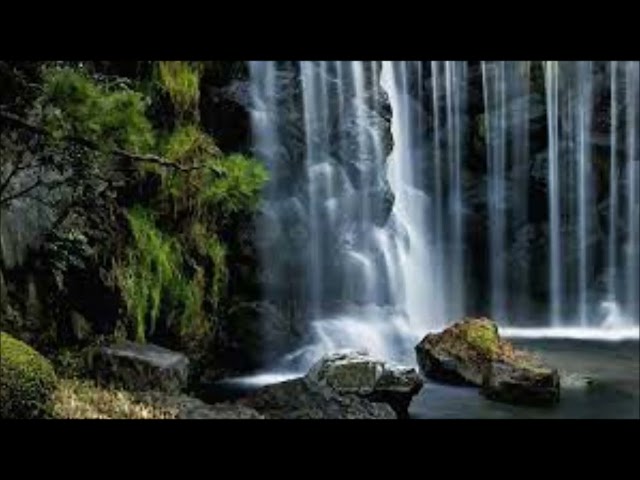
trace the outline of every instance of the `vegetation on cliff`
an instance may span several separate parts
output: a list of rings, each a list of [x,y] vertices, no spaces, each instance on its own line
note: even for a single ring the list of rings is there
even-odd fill
[[[20,256],[5,247],[12,239],[3,237],[2,279],[10,285],[7,306],[16,315],[3,315],[2,324],[5,330],[38,343],[44,352],[54,356],[59,349],[111,337],[126,337],[140,341],[154,341],[199,355],[215,342],[217,333],[224,328],[224,313],[240,298],[253,295],[243,285],[255,283],[257,263],[252,259],[247,278],[229,274],[230,263],[245,254],[244,231],[250,228],[267,175],[263,165],[242,153],[244,145],[223,153],[200,120],[202,78],[219,77],[226,67],[212,62],[95,62],[0,62],[0,107],[2,168],[0,182],[0,204],[4,221],[17,229],[28,229],[32,238],[20,240]],[[87,324],[82,341],[77,334],[78,318]]]

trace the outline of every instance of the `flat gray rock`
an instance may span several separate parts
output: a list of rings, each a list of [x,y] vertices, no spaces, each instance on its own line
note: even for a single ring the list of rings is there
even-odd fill
[[[106,347],[102,347],[94,358],[94,373],[99,383],[111,385],[134,391],[157,390],[167,392],[178,392],[187,386],[189,367],[189,359],[183,354],[151,344],[142,344],[126,341]]]

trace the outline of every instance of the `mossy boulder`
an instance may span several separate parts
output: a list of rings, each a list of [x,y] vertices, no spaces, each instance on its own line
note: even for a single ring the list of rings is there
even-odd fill
[[[476,319],[466,319],[451,326],[440,333],[428,334],[423,339],[416,347],[416,351],[418,364],[424,375],[430,378],[452,384],[470,384],[480,386],[492,360],[499,357],[502,345],[495,323],[485,317]]]
[[[427,335],[416,347],[417,360],[421,370],[425,376],[446,383],[471,385],[481,387],[481,393],[489,399],[516,404],[534,404],[539,405],[556,403],[559,399],[560,391],[559,371],[544,364],[542,360],[528,352],[515,349],[512,344],[500,338],[496,324],[487,318],[468,318],[455,324],[439,333]]]
[[[0,418],[47,418],[51,416],[53,408],[53,394],[55,390],[57,381],[53,367],[49,361],[28,345],[3,332],[0,332]]]

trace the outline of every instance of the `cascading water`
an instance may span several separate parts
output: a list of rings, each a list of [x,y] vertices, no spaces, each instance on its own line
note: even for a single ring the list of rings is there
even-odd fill
[[[560,272],[561,260],[559,194],[560,196],[559,175],[559,140],[558,117],[558,63],[553,61],[545,64],[545,78],[548,136],[548,180],[547,184],[549,212],[549,263],[550,281],[551,326],[558,327],[561,323],[561,307],[563,299]]]
[[[465,62],[434,62],[430,65],[432,97],[431,110],[433,129],[425,136],[432,139],[433,147],[433,156],[425,155],[419,160],[424,163],[431,164],[434,168],[428,169],[426,190],[430,193],[434,221],[430,225],[429,235],[432,240],[434,284],[441,286],[436,297],[441,299],[436,311],[440,327],[447,321],[456,319],[463,315],[465,308],[465,288],[464,209],[462,176],[465,147],[466,124],[465,113],[467,98],[467,66]]]
[[[466,314],[488,313],[505,327],[592,327],[613,323],[613,317],[626,319],[626,325],[638,326],[638,62],[480,62],[321,62],[251,62],[255,154],[267,164],[271,175],[258,228],[264,269],[264,297],[270,308],[264,318],[266,337],[279,339],[281,350],[294,350],[285,360],[302,369],[323,352],[340,348],[365,348],[383,358],[408,358],[414,342],[428,330],[440,328]],[[605,129],[597,122],[606,116],[610,120]],[[610,178],[601,182],[603,170]]]
[[[289,364],[304,367],[322,352],[348,346],[368,349],[379,356],[394,357],[406,342],[392,339],[406,335],[409,315],[406,308],[398,308],[408,283],[418,290],[420,278],[414,274],[413,282],[403,282],[406,244],[411,241],[414,253],[423,235],[412,233],[412,227],[396,211],[392,212],[393,194],[386,177],[386,158],[390,146],[387,121],[381,111],[379,62],[252,62],[254,110],[253,119],[256,153],[268,166],[271,176],[270,184],[265,193],[264,211],[259,224],[261,252],[266,265],[264,283],[266,300],[287,318],[278,320],[293,327],[306,346],[287,357]],[[273,330],[273,309],[269,309],[265,320],[268,330]]]
[[[627,217],[628,233],[625,247],[626,255],[626,270],[625,274],[626,294],[626,307],[628,318],[635,319],[636,325],[640,314],[639,308],[640,284],[640,166],[640,69],[640,62],[626,62],[626,139],[627,167],[626,171],[627,191]]]
[[[638,96],[637,62],[610,62],[598,77],[593,62],[545,62],[548,138],[548,190],[550,245],[549,263],[551,322],[553,326],[575,326],[588,327],[625,325],[637,325],[637,282],[639,266],[636,254],[640,240],[636,231],[637,219],[631,216],[638,207],[636,170],[638,162],[637,137]],[[594,102],[596,89],[609,91],[608,129],[601,133],[593,121],[598,112]],[[598,183],[598,175],[605,167],[609,178],[606,185]],[[601,221],[600,203],[607,204],[605,222]],[[621,209],[622,197],[626,192],[626,208]],[[619,164],[624,157],[627,169]],[[598,140],[596,136],[603,136],[606,141]],[[604,236],[601,248],[597,243]],[[603,259],[597,258],[601,250]]]
[[[482,68],[485,110],[485,130],[487,151],[488,173],[488,197],[490,246],[489,250],[491,295],[490,310],[493,318],[504,321],[507,315],[506,296],[507,290],[506,263],[504,259],[506,236],[506,210],[507,206],[506,183],[507,160],[506,155],[507,134],[506,113],[507,88],[506,79],[505,62],[483,62]]]

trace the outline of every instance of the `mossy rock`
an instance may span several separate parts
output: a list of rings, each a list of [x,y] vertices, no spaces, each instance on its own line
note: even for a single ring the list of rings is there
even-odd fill
[[[52,396],[55,390],[57,381],[53,367],[49,361],[29,346],[5,333],[0,331],[0,418],[47,418],[51,416],[53,407]]]
[[[418,363],[421,369],[426,376],[448,383],[482,385],[485,373],[491,362],[501,356],[505,347],[499,336],[496,324],[487,318],[472,318],[458,322],[440,333],[427,335],[416,347]]]
[[[416,353],[419,366],[425,376],[446,383],[474,385],[482,388],[481,393],[490,399],[515,404],[551,405],[557,403],[560,393],[559,376],[557,370],[546,365],[541,359],[529,352],[517,349],[509,342],[500,338],[497,325],[487,318],[467,318],[451,326],[440,333],[428,334],[416,347]]]
[[[473,319],[463,322],[460,326],[461,331],[470,346],[487,357],[494,358],[501,354],[501,343],[496,324],[487,319]]]

